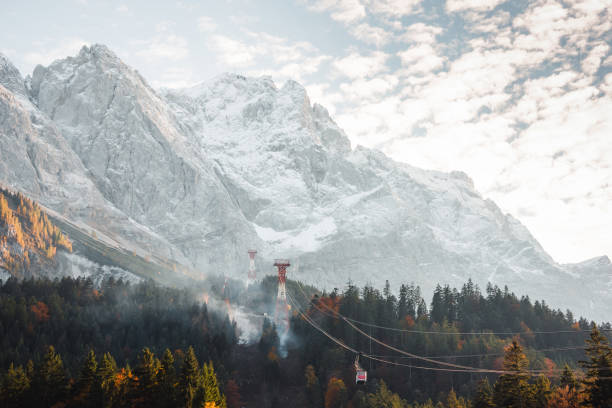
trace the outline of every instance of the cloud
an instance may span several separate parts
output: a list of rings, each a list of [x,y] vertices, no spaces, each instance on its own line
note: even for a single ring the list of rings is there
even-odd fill
[[[442,67],[445,61],[445,57],[440,57],[430,44],[422,44],[397,53],[400,58],[403,66],[408,68],[408,72],[411,74],[418,74],[434,72]]]
[[[83,46],[89,44],[87,41],[79,38],[66,38],[57,40],[46,39],[35,44],[34,45],[35,51],[31,51],[26,53],[23,58],[26,68],[26,72],[31,72],[34,66],[39,65],[48,65],[56,60],[64,58],[70,55],[76,55]]]
[[[183,37],[170,33],[163,32],[149,41],[139,42],[142,48],[134,54],[138,56],[151,60],[163,59],[174,60],[180,60],[186,58],[189,54],[189,49],[187,40]]]
[[[244,31],[244,38],[238,39],[221,34],[213,35],[210,40],[210,47],[216,54],[221,62],[230,69],[236,69],[251,75],[269,75],[279,80],[293,79],[302,80],[307,76],[317,72],[322,64],[330,60],[330,57],[319,52],[311,43],[304,41],[291,42],[286,38],[276,36],[263,32]]]
[[[307,5],[310,10],[318,12],[329,12],[332,19],[346,24],[355,22],[363,19],[366,15],[366,9],[362,3],[358,0],[318,0],[314,1],[306,1]]]
[[[212,18],[206,16],[202,16],[198,18],[198,29],[203,32],[212,32],[216,30],[217,26],[217,25]]]
[[[124,4],[120,4],[114,9],[119,13],[125,15],[131,14],[130,13],[130,11],[128,7]]]
[[[502,3],[503,3],[507,0],[446,0],[446,10],[450,13],[462,11],[487,11],[493,9]]]
[[[350,33],[356,38],[366,43],[372,44],[380,47],[388,43],[393,37],[392,33],[389,32],[379,27],[372,26],[366,23],[362,23],[350,28]]]
[[[366,8],[372,13],[386,16],[401,17],[408,15],[414,14],[420,11],[422,2],[421,0],[368,0]]]
[[[386,62],[390,55],[380,51],[376,51],[367,55],[363,55],[357,52],[353,52],[347,56],[336,60],[333,62],[333,66],[337,72],[349,78],[354,79],[371,77],[387,70]]]

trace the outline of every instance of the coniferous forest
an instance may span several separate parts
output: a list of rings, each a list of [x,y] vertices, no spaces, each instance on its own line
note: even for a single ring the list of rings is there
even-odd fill
[[[610,325],[578,320],[568,311],[552,310],[543,302],[518,297],[508,290],[490,286],[483,293],[469,281],[460,290],[438,286],[430,302],[424,300],[417,286],[406,284],[395,290],[387,286],[381,291],[369,286],[359,288],[349,283],[344,289],[325,293],[288,281],[288,295],[291,306],[291,330],[288,335],[279,334],[272,322],[276,282],[272,276],[248,287],[239,282],[213,276],[199,286],[183,289],[163,287],[150,281],[134,284],[109,279],[96,288],[89,279],[33,280],[10,279],[0,287],[1,372],[0,405],[8,407],[284,407],[451,407],[612,407],[612,352],[608,344]],[[363,353],[358,363],[369,372],[366,385],[355,385],[355,353],[344,347]],[[256,333],[248,333],[232,320],[238,320],[250,315]]]

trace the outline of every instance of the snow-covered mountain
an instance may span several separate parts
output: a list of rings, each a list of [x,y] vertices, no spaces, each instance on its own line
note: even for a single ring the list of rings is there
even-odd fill
[[[611,301],[612,267],[607,257],[575,265],[557,265],[519,221],[501,211],[492,201],[481,198],[466,174],[427,171],[396,162],[379,152],[361,147],[351,148],[349,140],[323,107],[311,103],[304,88],[292,80],[279,87],[269,78],[247,78],[229,73],[189,89],[154,91],[141,76],[103,46],[84,47],[77,56],[59,60],[47,67],[38,66],[25,81],[5,57],[0,59],[0,183],[18,189],[72,221],[96,230],[105,241],[145,256],[150,253],[204,273],[223,273],[246,277],[248,248],[257,248],[259,273],[273,273],[272,258],[285,257],[293,261],[288,276],[329,288],[345,285],[348,280],[382,286],[387,278],[393,286],[406,281],[420,284],[428,293],[438,281],[460,286],[470,277],[483,287],[489,281],[572,310],[592,318],[610,320]]]

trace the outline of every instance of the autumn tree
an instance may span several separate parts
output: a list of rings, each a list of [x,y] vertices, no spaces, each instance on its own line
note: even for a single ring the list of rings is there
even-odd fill
[[[476,395],[474,399],[474,408],[494,408],[495,406],[493,399],[493,391],[487,378],[485,378],[479,381],[478,384]]]
[[[333,376],[329,381],[326,392],[324,404],[325,408],[343,408],[346,406],[348,395],[346,387],[342,379],[339,379]]]
[[[22,366],[15,367],[11,364],[6,374],[2,379],[0,386],[0,402],[3,407],[10,408],[16,408],[25,406],[26,396],[30,388],[30,380]]]
[[[321,407],[321,392],[320,383],[318,378],[312,365],[308,365],[305,370],[306,390],[307,397],[311,407],[316,408]]]
[[[516,340],[512,344],[506,347],[503,365],[504,371],[509,372],[500,376],[494,387],[494,402],[498,407],[519,408],[534,407],[534,390],[528,381],[530,377],[527,371],[528,365],[528,361],[521,347]]]

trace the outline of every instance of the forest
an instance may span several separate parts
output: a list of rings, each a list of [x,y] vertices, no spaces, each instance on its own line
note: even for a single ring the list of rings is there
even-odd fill
[[[9,279],[0,286],[0,367],[3,373],[0,385],[0,405],[8,407],[28,406],[33,407],[273,407],[354,408],[373,407],[424,408],[497,407],[612,407],[612,351],[609,345],[610,324],[596,324],[510,292],[507,288],[488,286],[484,293],[469,280],[461,289],[439,286],[427,304],[416,285],[406,284],[394,291],[388,284],[381,290],[368,286],[359,288],[350,283],[327,294],[293,281],[287,282],[292,326],[287,336],[277,331],[272,319],[277,280],[270,276],[251,286],[221,277],[212,277],[189,288],[169,288],[150,281],[134,284],[109,279],[96,288],[90,279],[32,280]],[[369,373],[366,385],[355,385],[355,360],[360,352],[359,363]],[[235,320],[250,315],[258,331],[253,339]]]
[[[72,242],[49,219],[47,215],[38,204],[19,193],[14,193],[0,188],[0,268],[7,270],[11,275],[21,277],[33,277],[32,271],[48,266],[55,256],[58,248],[68,251],[72,251]]]

